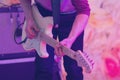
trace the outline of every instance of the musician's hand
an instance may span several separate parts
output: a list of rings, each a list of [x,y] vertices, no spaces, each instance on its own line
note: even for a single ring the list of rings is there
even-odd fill
[[[26,29],[25,30],[28,38],[32,39],[36,37],[39,31],[39,29],[36,25],[33,19],[30,19],[26,21]]]
[[[63,47],[64,46],[68,48],[70,48],[72,46],[73,40],[69,38],[67,38],[63,40],[58,44],[56,45],[55,50],[55,54],[60,57],[60,56],[64,56]]]

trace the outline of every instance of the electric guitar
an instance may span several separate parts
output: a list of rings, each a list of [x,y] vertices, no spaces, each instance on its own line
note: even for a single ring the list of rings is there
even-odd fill
[[[49,26],[47,25],[52,24],[53,24],[53,18],[51,17],[45,17],[41,16],[41,15],[38,10],[36,6],[34,5],[33,4],[32,9],[33,15],[35,22],[40,29],[40,31],[37,37],[33,39],[27,39],[25,43],[23,43],[23,46],[25,50],[30,50],[35,49],[39,55],[41,57],[45,58],[49,56],[46,50],[46,44],[48,44],[54,48],[59,42],[56,40],[52,38],[52,36],[51,32],[50,32],[52,28]],[[78,66],[83,67],[84,70],[85,68],[85,71],[89,73],[91,72],[93,68],[93,64],[94,64],[90,58],[88,57],[87,53],[84,53],[79,50],[77,51],[73,51],[73,50],[68,48],[64,46],[62,46],[62,47],[64,54],[77,61]],[[22,40],[26,38],[25,27],[26,29],[26,21],[23,27],[22,38]]]

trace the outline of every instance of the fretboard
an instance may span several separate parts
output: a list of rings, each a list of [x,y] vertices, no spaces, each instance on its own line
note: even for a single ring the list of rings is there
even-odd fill
[[[56,40],[52,38],[43,32],[40,32],[40,36],[39,34],[41,40],[45,41],[47,44],[54,48],[55,48],[56,45],[60,43]],[[72,58],[73,59],[77,59],[74,57],[78,55],[75,54],[75,50],[74,52],[73,50],[68,48],[64,46],[62,46],[62,48],[64,55],[66,55]]]
[[[86,72],[89,72],[87,73],[91,72],[91,70],[93,66],[91,66],[91,64],[86,56],[86,54],[81,52],[76,52],[71,49],[68,48],[64,46],[62,46],[62,50],[64,54],[65,55],[66,55],[75,60],[79,63],[78,65],[85,68]],[[51,46],[51,47],[55,48],[56,45],[60,43],[58,42],[56,42],[58,41],[54,39],[49,36],[43,32],[40,32],[39,36],[40,40],[44,41],[45,42]]]

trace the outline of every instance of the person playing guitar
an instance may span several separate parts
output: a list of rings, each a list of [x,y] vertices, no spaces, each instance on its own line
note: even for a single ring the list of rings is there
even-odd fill
[[[71,59],[70,56],[65,55],[63,48],[63,46],[64,46],[75,51],[79,50],[83,51],[83,44],[84,34],[84,30],[89,18],[90,12],[90,10],[89,5],[87,0],[60,0],[60,14],[59,24],[57,25],[53,25],[52,30],[52,34],[54,39],[59,39],[59,41],[60,43],[55,45],[55,47],[51,47],[51,45],[47,44],[46,47],[47,52],[49,55],[49,56],[45,58],[41,57],[37,54],[36,54],[35,64],[36,66],[35,80],[61,80],[59,73],[58,62],[55,61],[54,56],[55,54],[58,58],[63,56],[65,70],[67,74],[66,76],[66,80],[83,80],[83,71],[82,67],[79,67],[74,59]],[[33,16],[31,1],[32,0],[20,0],[22,6],[25,14],[26,20],[26,29],[25,27],[26,36],[30,39],[35,39],[38,35],[41,29],[42,28],[37,27],[37,25]],[[52,4],[52,0],[35,0],[36,4],[35,4],[39,10],[39,13],[44,17],[51,16],[55,16],[51,13],[53,13]],[[54,5],[57,6],[59,5]],[[67,54],[69,55],[68,52]],[[42,27],[44,27],[43,25]],[[35,52],[37,53],[37,51]]]

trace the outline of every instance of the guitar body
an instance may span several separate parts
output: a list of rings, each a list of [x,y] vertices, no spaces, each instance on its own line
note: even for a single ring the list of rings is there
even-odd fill
[[[49,56],[46,50],[46,43],[44,41],[40,40],[39,36],[35,37],[37,38],[31,39],[27,39],[27,41],[26,42],[22,44],[24,49],[27,50],[31,50],[35,49],[39,55],[41,57],[45,58]],[[50,36],[52,39],[52,35],[51,30],[52,32],[53,18],[51,17],[42,17],[39,13],[38,16],[39,14],[38,19],[39,17],[41,21],[39,21],[41,25],[40,27],[39,27],[41,31],[42,31],[46,34]],[[23,26],[22,36],[22,40],[23,40],[27,37],[26,34],[25,30],[26,26],[26,20]]]

